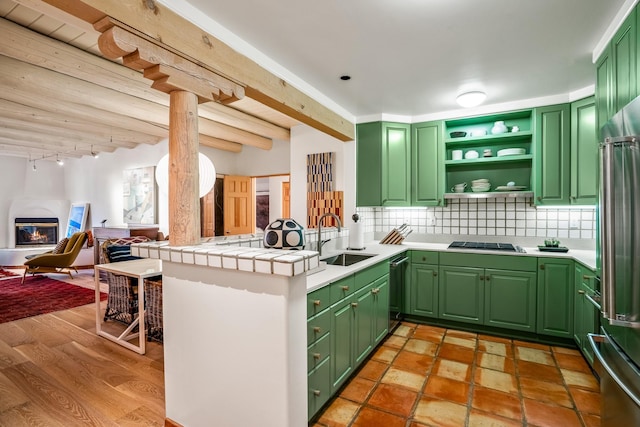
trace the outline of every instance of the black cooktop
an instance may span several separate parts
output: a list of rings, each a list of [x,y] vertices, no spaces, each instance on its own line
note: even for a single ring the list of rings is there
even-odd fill
[[[522,248],[509,243],[495,243],[473,242],[454,241],[447,247],[450,249],[464,249],[487,250],[505,251],[514,252],[525,252]]]

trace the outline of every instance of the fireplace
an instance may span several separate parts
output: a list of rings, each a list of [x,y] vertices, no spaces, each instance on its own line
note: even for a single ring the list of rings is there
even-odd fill
[[[49,218],[45,217],[35,218],[15,218],[15,225],[16,247],[23,246],[55,245],[58,241],[58,233],[59,223],[58,218]]]

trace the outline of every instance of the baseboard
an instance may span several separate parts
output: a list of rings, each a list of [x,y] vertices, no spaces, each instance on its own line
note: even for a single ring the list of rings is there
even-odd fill
[[[165,418],[165,422],[164,426],[167,427],[183,427],[182,425],[168,418]]]

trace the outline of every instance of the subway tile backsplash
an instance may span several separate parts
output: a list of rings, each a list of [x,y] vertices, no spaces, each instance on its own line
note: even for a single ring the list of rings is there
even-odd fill
[[[558,238],[595,239],[595,207],[570,208],[566,207],[548,208],[537,208],[530,206],[528,198],[499,198],[495,199],[449,199],[447,207],[421,208],[358,208],[357,210],[365,227],[365,232],[387,232],[392,228],[407,223],[411,226],[414,232],[422,234],[441,234],[491,236],[554,237]]]

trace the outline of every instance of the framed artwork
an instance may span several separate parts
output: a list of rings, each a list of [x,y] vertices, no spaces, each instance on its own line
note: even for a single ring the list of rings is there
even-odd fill
[[[123,171],[123,221],[127,224],[156,224],[156,197],[155,170],[155,166],[150,166],[133,169],[128,169]]]
[[[87,220],[89,208],[89,203],[81,202],[76,202],[71,204],[68,220],[67,228],[66,232],[65,237],[69,237],[73,234],[80,231],[84,231],[86,227]]]

